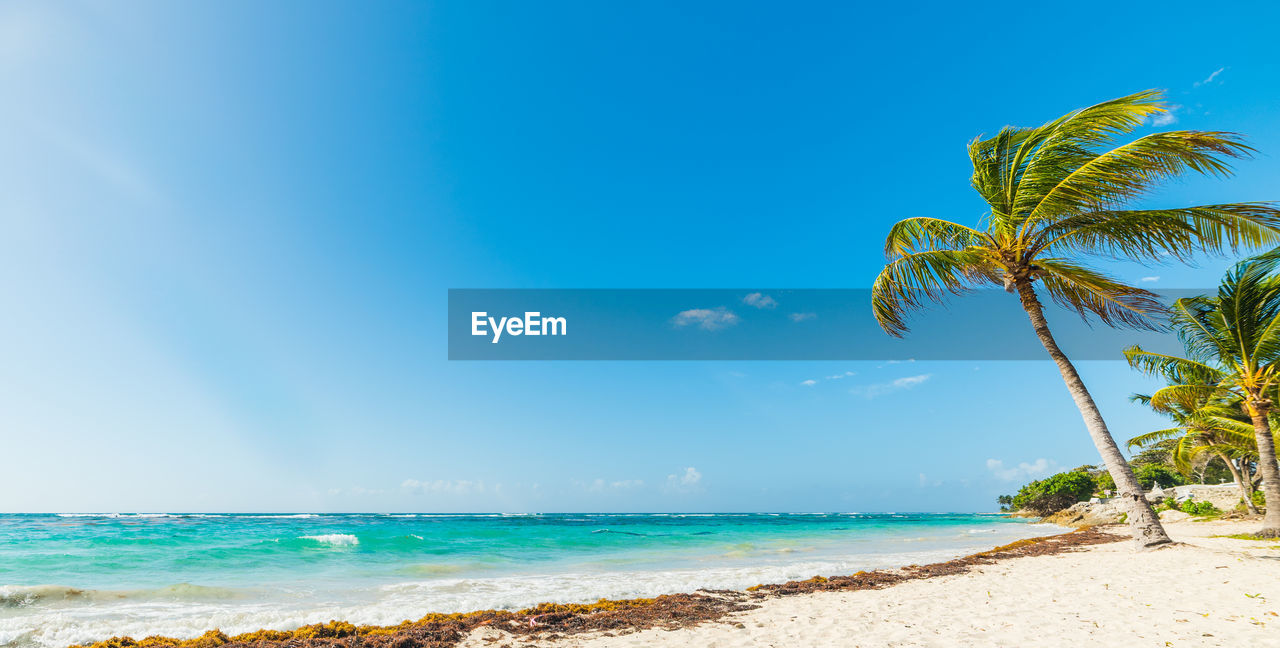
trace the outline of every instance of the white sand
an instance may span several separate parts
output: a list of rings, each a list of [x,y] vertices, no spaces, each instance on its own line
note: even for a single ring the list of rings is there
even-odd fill
[[[842,646],[867,648],[889,646],[1093,647],[1280,646],[1280,544],[1209,537],[1255,530],[1258,523],[1182,522],[1166,525],[1173,538],[1185,544],[1136,554],[1128,541],[1083,548],[1072,553],[1011,559],[975,568],[967,574],[912,581],[881,590],[819,593],[764,600],[761,608],[732,615],[726,621],[680,630],[647,630],[619,636],[583,635],[559,639],[554,646],[593,648],[688,646],[699,648],[725,648],[739,646]],[[545,644],[481,629],[464,644],[468,648],[481,646]]]

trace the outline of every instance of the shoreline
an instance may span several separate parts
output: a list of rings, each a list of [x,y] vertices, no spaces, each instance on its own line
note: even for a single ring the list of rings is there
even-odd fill
[[[600,600],[594,603],[544,603],[517,611],[490,610],[445,614],[431,613],[419,619],[395,625],[357,625],[342,621],[306,625],[289,631],[261,630],[228,636],[215,629],[191,639],[152,636],[138,640],[128,637],[116,637],[69,648],[211,648],[215,646],[267,648],[278,646],[378,646],[446,648],[463,644],[475,631],[487,631],[530,640],[550,640],[593,633],[628,634],[651,629],[677,630],[722,621],[732,614],[758,609],[765,600],[822,592],[878,590],[908,582],[966,573],[975,567],[1021,557],[1055,555],[1094,545],[1122,542],[1125,538],[1093,527],[1058,534],[1025,539],[947,561],[860,572],[849,576],[815,577],[801,581],[758,585],[742,590],[697,590],[692,593],[667,594],[645,599]]]

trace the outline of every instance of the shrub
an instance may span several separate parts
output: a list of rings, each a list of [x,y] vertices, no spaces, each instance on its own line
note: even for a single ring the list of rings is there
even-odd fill
[[[1198,502],[1188,499],[1181,506],[1181,511],[1188,514],[1196,516],[1203,516],[1216,515],[1222,512],[1210,502]]]
[[[1142,464],[1135,469],[1135,474],[1141,486],[1145,489],[1151,490],[1156,484],[1165,488],[1186,484],[1185,478],[1179,473],[1170,467],[1158,464]]]
[[[1096,492],[1100,495],[1108,491],[1115,491],[1115,482],[1109,472],[1104,471],[1095,477],[1096,485]]]
[[[1073,471],[1053,475],[1043,480],[1036,480],[1022,487],[1010,502],[1014,509],[1030,511],[1038,515],[1047,515],[1069,507],[1077,502],[1087,500],[1096,489],[1096,483],[1093,477],[1087,473]]]

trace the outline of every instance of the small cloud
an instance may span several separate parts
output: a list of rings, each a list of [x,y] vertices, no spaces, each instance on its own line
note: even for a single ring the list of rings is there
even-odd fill
[[[423,481],[412,479],[405,479],[401,485],[401,489],[406,491],[425,494],[441,494],[464,495],[475,493],[484,493],[486,489],[484,481],[454,480],[445,480]]]
[[[827,380],[839,380],[847,377],[851,377],[856,375],[856,373],[852,371],[847,371],[843,373],[831,375],[826,377]]]
[[[986,468],[998,479],[1003,481],[1026,480],[1046,476],[1055,469],[1056,463],[1046,459],[1040,458],[1031,463],[1023,462],[1014,467],[1006,468],[1001,460],[991,458],[986,461]]]
[[[758,309],[772,309],[777,307],[777,302],[772,297],[759,292],[751,293],[743,297],[742,302]]]
[[[329,489],[328,493],[331,495],[346,495],[363,496],[380,495],[386,492],[381,489],[370,489],[358,486],[346,489],[336,488]]]
[[[1194,83],[1194,87],[1198,87],[1204,85],[1206,85],[1214,81],[1221,73],[1225,71],[1226,67],[1220,67],[1203,80]]]
[[[738,316],[724,307],[718,307],[711,309],[691,309],[680,312],[672,320],[672,324],[677,327],[682,327],[694,325],[704,330],[711,331],[719,330],[736,324],[739,320]]]
[[[899,378],[889,382],[855,387],[851,389],[850,393],[862,395],[869,399],[885,395],[893,392],[911,389],[925,382],[931,378],[933,374],[923,374]]]
[[[936,487],[941,486],[942,484],[941,480],[930,480],[925,473],[919,473],[918,478],[919,486],[922,488],[931,486]]]
[[[666,490],[673,492],[690,492],[698,489],[702,474],[693,467],[687,467],[682,474],[674,474],[668,475],[666,483]]]
[[[817,384],[817,381],[812,379],[808,379],[801,382],[800,384],[804,386],[813,386]]]
[[[1175,111],[1180,108],[1180,106],[1174,105],[1169,107],[1168,112],[1158,113],[1151,120],[1151,124],[1156,127],[1166,126],[1177,122],[1177,118]]]
[[[798,323],[818,318],[817,317],[816,313],[810,312],[798,312],[796,313],[792,313],[788,316],[792,321]]]
[[[592,493],[602,493],[612,491],[629,490],[643,487],[644,483],[643,480],[624,480],[608,481],[602,478],[598,478],[589,482],[573,481],[574,486],[581,488]]]
[[[1140,279],[1141,282],[1147,283],[1151,283],[1158,282],[1161,277],[1159,276],[1145,276]]]

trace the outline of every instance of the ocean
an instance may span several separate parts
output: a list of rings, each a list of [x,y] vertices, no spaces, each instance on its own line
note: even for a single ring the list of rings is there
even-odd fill
[[[230,634],[265,628],[284,629],[334,619],[386,625],[436,612],[525,607],[543,601],[566,602],[649,596],[707,588],[742,588],[758,584],[944,560],[1061,529],[988,514],[829,513],[657,514],[0,514],[0,647],[59,648],[118,635],[190,637],[216,627]]]

